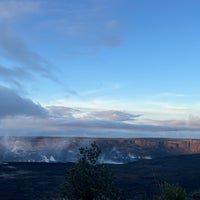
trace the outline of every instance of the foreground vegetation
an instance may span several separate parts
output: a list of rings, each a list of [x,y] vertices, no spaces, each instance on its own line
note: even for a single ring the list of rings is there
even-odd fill
[[[98,165],[98,159],[101,152],[98,146],[94,143],[92,143],[90,148],[84,147],[86,148],[80,148],[80,153],[81,157],[80,158],[73,168],[69,170],[66,176],[65,192],[68,199],[73,200],[115,200],[119,199],[119,193],[118,189],[114,185],[113,180],[113,176],[107,169],[104,165]]]
[[[79,150],[80,154],[80,158],[76,164],[67,172],[65,186],[65,197],[62,198],[62,200],[121,200],[125,198],[120,197],[120,192],[114,184],[114,178],[111,172],[109,172],[107,168],[103,165],[98,163],[99,156],[101,152],[98,146],[93,142],[90,147],[80,148]],[[200,200],[200,191],[196,191],[187,195],[186,191],[182,187],[177,184],[173,185],[166,182],[159,184],[159,193],[150,199],[155,200]],[[131,199],[126,200],[150,200],[146,197],[134,197]]]

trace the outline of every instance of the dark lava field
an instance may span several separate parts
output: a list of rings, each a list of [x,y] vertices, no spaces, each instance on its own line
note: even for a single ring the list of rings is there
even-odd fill
[[[135,162],[119,165],[107,164],[107,168],[112,171],[115,177],[115,184],[121,189],[121,197],[135,199],[144,199],[152,196],[158,192],[158,186],[161,182],[166,181],[170,183],[177,183],[186,189],[187,192],[191,192],[200,188],[200,154],[193,154],[189,155],[179,155],[169,156],[147,160],[140,160]],[[70,163],[37,163],[17,162],[15,163],[4,163],[0,164],[0,200],[7,200],[55,200],[63,194],[62,188],[64,183],[66,171],[74,164]]]

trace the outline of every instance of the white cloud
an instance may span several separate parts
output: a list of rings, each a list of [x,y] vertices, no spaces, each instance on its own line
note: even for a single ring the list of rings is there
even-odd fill
[[[30,111],[26,117],[26,113],[11,112],[8,116],[4,114],[0,121],[0,125],[1,134],[20,135],[60,136],[99,137],[135,137],[133,136],[142,137],[169,137],[181,137],[181,136],[185,137],[191,133],[197,137],[196,131],[200,129],[200,118],[192,116],[187,120],[147,120],[142,123],[140,118],[143,117],[138,114],[116,110],[108,110],[100,111],[93,109],[81,108],[80,109],[62,106],[47,106],[48,114],[44,119],[40,117],[41,113],[40,112],[36,115]],[[38,105],[31,103],[32,107],[36,108]],[[46,109],[40,107],[41,111]],[[10,108],[6,108],[8,113]],[[26,101],[22,101],[24,102],[26,108]]]
[[[108,111],[101,111],[92,113],[92,117],[94,117],[96,119],[100,120],[117,121],[132,121],[136,119],[141,116],[138,114],[133,114],[126,112],[114,110],[110,110]]]
[[[189,127],[200,128],[200,117],[199,116],[191,115],[190,114],[188,121],[188,125]]]

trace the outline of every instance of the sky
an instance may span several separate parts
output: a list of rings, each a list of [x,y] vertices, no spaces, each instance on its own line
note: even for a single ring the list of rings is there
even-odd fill
[[[31,136],[99,137],[147,137],[200,138],[200,61],[199,57],[200,49],[200,0],[194,0],[75,0],[0,0],[0,135]]]

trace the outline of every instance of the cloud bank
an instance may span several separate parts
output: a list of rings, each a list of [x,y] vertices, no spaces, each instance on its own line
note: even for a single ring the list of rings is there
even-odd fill
[[[47,115],[47,111],[39,105],[28,99],[24,98],[20,96],[12,90],[9,89],[4,87],[0,87],[0,118],[18,116],[18,115],[27,116],[44,117]]]
[[[186,137],[188,136],[198,138],[198,131],[200,131],[200,118],[197,116],[191,116],[186,120],[150,120],[142,123],[141,117],[146,117],[137,113],[115,110],[98,110],[86,108],[74,108],[62,106],[53,106],[43,107],[40,105],[35,103],[29,99],[22,97],[14,91],[4,87],[0,87],[0,94],[1,98],[0,105],[0,135],[10,135],[41,136],[50,136],[83,137],[181,137]]]

